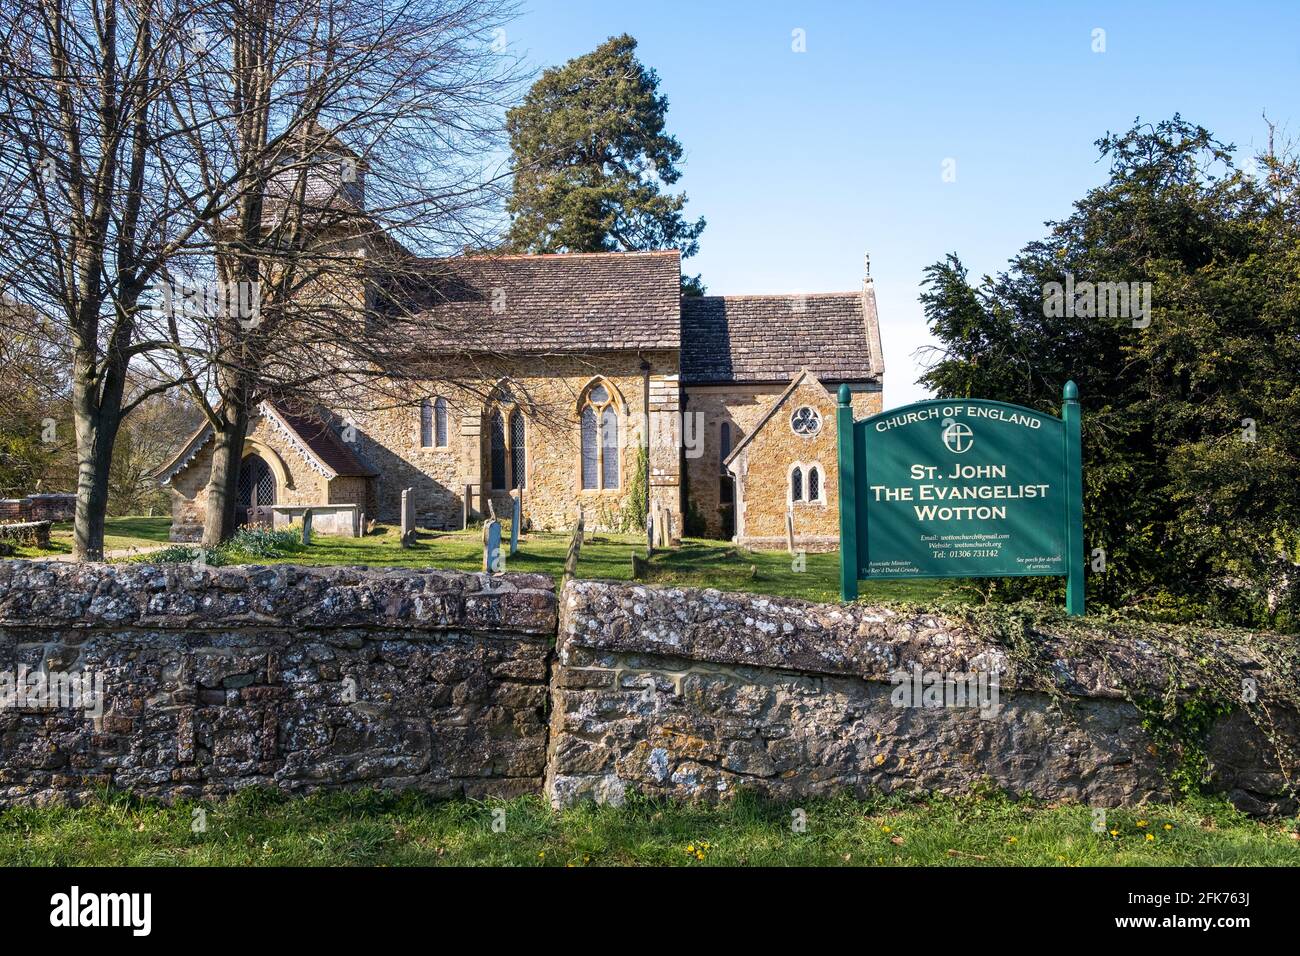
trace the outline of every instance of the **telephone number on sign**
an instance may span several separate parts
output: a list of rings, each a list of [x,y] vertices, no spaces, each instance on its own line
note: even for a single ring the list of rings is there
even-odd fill
[[[939,551],[933,552],[932,556],[935,558],[975,558],[998,557],[1001,552],[997,549],[961,549],[963,550]]]

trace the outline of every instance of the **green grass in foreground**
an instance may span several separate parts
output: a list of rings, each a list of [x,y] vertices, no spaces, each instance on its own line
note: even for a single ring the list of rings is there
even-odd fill
[[[586,805],[553,813],[535,796],[508,801],[434,801],[420,796],[358,791],[294,799],[257,788],[225,801],[162,806],[117,794],[83,808],[15,808],[0,813],[0,865],[519,865],[523,866],[910,865],[974,866],[1161,865],[1299,865],[1296,821],[1263,823],[1248,819],[1220,800],[1197,799],[1177,805],[1108,811],[1106,831],[1093,832],[1091,810],[1080,806],[1037,806],[996,796],[912,801],[880,797],[863,801],[845,797],[804,803],[806,830],[798,833],[791,826],[794,808],[743,795],[721,807],[687,806],[637,799],[620,808]],[[191,832],[196,808],[206,813],[206,832]],[[492,821],[503,811],[506,830],[495,833]]]

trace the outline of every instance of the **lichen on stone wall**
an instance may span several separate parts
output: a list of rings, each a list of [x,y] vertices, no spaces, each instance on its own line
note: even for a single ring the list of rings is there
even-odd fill
[[[1073,626],[1047,616],[1017,625],[1028,630],[1029,650],[976,613],[940,614],[917,609],[815,604],[776,598],[578,581],[562,595],[557,669],[553,682],[547,794],[556,804],[639,791],[682,799],[718,799],[744,787],[787,801],[837,791],[962,792],[991,784],[1010,793],[1115,806],[1173,797],[1185,789],[1178,775],[1188,748],[1198,745],[1207,756],[1204,785],[1254,814],[1295,811],[1300,721],[1294,665],[1276,654],[1282,641],[1228,632],[1199,633],[1195,641],[1168,628]],[[1254,679],[1252,702],[1208,716],[1200,743],[1181,741],[1172,755],[1140,701],[1170,694],[1170,673],[1179,675],[1173,697],[1184,702],[1202,700],[1214,684]],[[900,703],[897,693],[914,674],[944,679],[974,674],[997,675],[996,708]],[[1249,714],[1266,710],[1271,732]]]
[[[460,573],[297,568],[292,566],[198,569],[186,566],[0,563],[0,673],[94,675],[103,685],[98,715],[85,708],[16,700],[0,710],[0,804],[78,802],[104,786],[162,798],[219,796],[255,784],[297,793],[352,786],[411,789],[437,795],[510,796],[539,790],[544,768],[548,654],[556,617],[554,587],[546,576],[511,574],[492,578]]]
[[[78,801],[104,785],[160,798],[214,796],[260,783],[298,794],[324,788],[369,786],[471,796],[545,792],[556,805],[584,799],[618,802],[635,792],[694,800],[722,800],[745,788],[787,801],[838,792],[956,793],[994,786],[1011,793],[1111,807],[1169,799],[1196,787],[1222,793],[1254,814],[1295,812],[1300,726],[1300,657],[1292,638],[1224,629],[1173,628],[1094,618],[1073,622],[1040,608],[925,608],[819,604],[775,597],[583,580],[569,582],[558,599],[550,576],[393,569],[44,563],[0,561],[0,691],[21,675],[99,675],[103,690],[99,712],[28,698],[0,706],[0,804]]]

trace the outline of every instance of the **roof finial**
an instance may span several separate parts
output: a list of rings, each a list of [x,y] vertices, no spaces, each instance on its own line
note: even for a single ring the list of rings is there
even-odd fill
[[[864,253],[864,278],[870,278],[871,270],[870,253]]]

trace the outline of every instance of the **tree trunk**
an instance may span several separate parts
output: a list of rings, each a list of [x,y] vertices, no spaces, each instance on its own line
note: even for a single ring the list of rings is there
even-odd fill
[[[207,501],[202,546],[206,548],[214,548],[232,536],[237,527],[238,485],[245,436],[249,417],[246,402],[228,402],[219,411],[220,427],[215,431],[211,471],[207,489]]]
[[[105,525],[108,491],[109,456],[100,450],[106,445],[111,446],[111,441],[102,436],[102,427],[92,429],[96,436],[88,450],[82,448],[79,431],[77,496],[74,520],[74,561],[103,561]]]
[[[73,410],[78,462],[77,497],[74,519],[73,559],[78,562],[103,560],[105,524],[113,448],[121,422],[121,405],[125,379],[125,362],[108,362],[100,377],[95,375],[95,359],[93,353],[79,353],[74,356]]]

